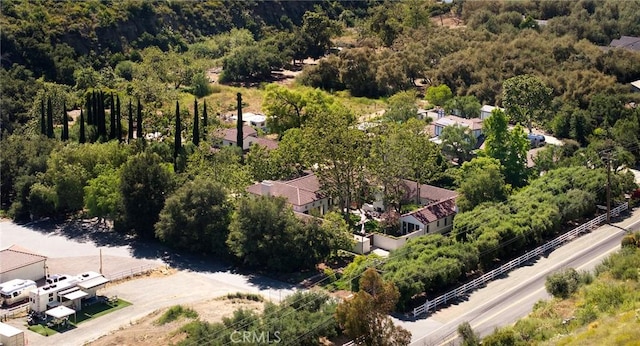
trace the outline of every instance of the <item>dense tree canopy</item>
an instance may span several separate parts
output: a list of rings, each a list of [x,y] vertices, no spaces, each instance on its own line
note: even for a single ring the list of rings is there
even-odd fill
[[[155,226],[155,233],[157,238],[173,247],[187,250],[198,253],[210,253],[218,255],[225,255],[227,251],[225,242],[228,235],[228,230],[232,208],[223,187],[207,179],[199,178],[184,185],[175,191],[166,201]]]

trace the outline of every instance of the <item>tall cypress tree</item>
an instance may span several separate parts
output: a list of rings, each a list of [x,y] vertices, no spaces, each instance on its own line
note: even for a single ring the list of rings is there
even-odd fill
[[[83,144],[84,143],[86,142],[85,131],[84,114],[82,109],[81,107],[80,120],[80,124],[79,143]]]
[[[100,125],[100,136],[104,139],[106,139],[107,135],[106,126],[106,116],[104,98],[104,92],[100,90],[98,104],[99,110],[98,110]]]
[[[47,136],[48,138],[52,138],[54,137],[53,126],[53,114],[52,103],[50,97],[49,97],[47,101]]]
[[[111,140],[116,138],[116,115],[114,97],[112,92],[110,96],[110,126],[109,139]]]
[[[87,93],[85,105],[85,108],[87,112],[87,125],[91,125],[93,124],[92,113],[92,93]]]
[[[193,135],[193,140],[192,140],[194,145],[198,147],[200,139],[199,120],[198,108],[197,97],[194,102],[194,114]]]
[[[128,110],[129,111],[128,118],[128,142],[130,143],[133,139],[134,138],[133,133],[133,115],[132,100],[130,99]]]
[[[241,151],[243,150],[243,128],[242,107],[242,97],[241,93],[237,93],[237,144]]]
[[[143,127],[142,108],[139,97],[137,100],[137,118],[136,123],[137,121],[136,134],[136,138],[143,139],[143,130],[142,132]]]
[[[203,111],[203,138],[206,142],[207,139],[207,135],[208,117],[206,102],[206,99],[204,100]]]
[[[177,158],[181,148],[181,122],[180,118],[179,101],[176,101],[176,122],[175,126],[174,147],[174,162],[175,162]]]
[[[97,95],[96,90],[92,91],[92,102],[91,123],[99,127],[98,116],[97,111],[98,113],[97,99]]]
[[[62,113],[63,119],[63,126],[61,138],[64,141],[68,140],[69,138],[68,117],[67,114],[66,105],[66,101],[63,101],[63,115]]]
[[[123,141],[122,140],[122,125],[121,120],[122,122],[121,115],[121,105],[119,97],[119,95],[117,95],[116,108],[116,136],[119,142]]]
[[[47,127],[45,111],[44,94],[43,97],[41,99],[41,110],[40,108],[41,116],[40,122],[41,130],[41,134],[43,135],[47,135]]]

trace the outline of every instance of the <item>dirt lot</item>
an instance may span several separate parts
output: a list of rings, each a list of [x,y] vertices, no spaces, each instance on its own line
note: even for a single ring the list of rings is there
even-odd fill
[[[178,333],[178,329],[192,320],[182,317],[177,320],[161,326],[154,323],[168,308],[157,310],[137,321],[134,321],[130,326],[120,329],[102,337],[95,341],[87,344],[93,346],[106,346],[147,345],[151,346],[156,345],[167,345],[182,341],[186,334]],[[217,298],[191,304],[183,304],[184,307],[189,307],[197,312],[200,320],[207,321],[212,323],[221,321],[223,317],[229,316],[236,310],[240,308],[251,309],[257,311],[261,311],[263,306],[262,302],[238,299]]]

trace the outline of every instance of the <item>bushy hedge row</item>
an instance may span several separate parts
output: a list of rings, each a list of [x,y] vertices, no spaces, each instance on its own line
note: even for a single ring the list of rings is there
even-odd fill
[[[606,172],[601,169],[590,169],[583,167],[567,167],[553,170],[513,195],[504,203],[484,203],[470,211],[461,213],[456,216],[452,233],[447,237],[440,235],[428,235],[414,239],[405,246],[392,253],[384,266],[385,278],[394,282],[401,293],[399,308],[403,308],[414,297],[423,292],[429,292],[453,285],[464,279],[469,272],[478,269],[485,269],[499,261],[519,255],[556,233],[568,221],[591,215],[595,209],[596,203],[604,203],[606,178]],[[617,196],[621,185],[626,184],[627,177],[623,175],[612,175],[612,195]]]

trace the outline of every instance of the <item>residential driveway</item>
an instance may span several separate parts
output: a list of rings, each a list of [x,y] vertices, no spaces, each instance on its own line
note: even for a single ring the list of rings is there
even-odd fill
[[[86,270],[100,270],[100,249],[102,249],[103,272],[110,273],[130,270],[146,265],[170,266],[179,270],[175,274],[164,276],[146,277],[108,286],[100,293],[109,296],[115,295],[133,304],[123,309],[82,324],[78,328],[61,334],[45,337],[29,331],[25,333],[30,345],[82,345],[112,331],[128,325],[158,309],[178,304],[192,304],[233,292],[246,292],[262,294],[265,298],[277,301],[295,291],[295,287],[278,281],[258,276],[238,273],[229,265],[185,254],[176,254],[159,245],[122,241],[121,236],[100,228],[91,229],[91,223],[67,226],[43,225],[39,228],[35,225],[21,226],[4,220],[0,225],[0,247],[4,248],[15,244],[49,257],[48,264],[51,273],[59,272],[73,275]],[[25,330],[24,321],[14,320],[8,323]]]

